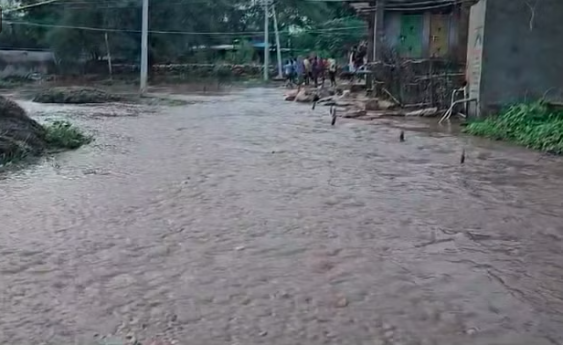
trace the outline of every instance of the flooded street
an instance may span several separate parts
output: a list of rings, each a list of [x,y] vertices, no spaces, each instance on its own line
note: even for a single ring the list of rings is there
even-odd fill
[[[217,343],[456,344],[546,344],[563,342],[562,158],[546,157],[531,151],[426,128],[419,122],[367,122],[342,119],[332,128],[326,108],[283,102],[281,90],[256,88],[216,96],[190,96],[196,104],[137,110],[116,105],[105,115],[105,107],[47,106],[23,103],[33,117],[67,116],[97,137],[92,145],[48,158],[21,170],[0,174],[0,290],[0,343],[99,343],[104,335],[139,342]],[[405,128],[406,142],[399,142],[400,128]],[[462,166],[459,161],[463,147],[468,158]]]

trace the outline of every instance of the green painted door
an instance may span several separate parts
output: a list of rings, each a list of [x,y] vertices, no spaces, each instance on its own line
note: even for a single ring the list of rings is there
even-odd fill
[[[423,19],[423,15],[401,15],[400,54],[404,57],[418,58],[422,56]]]

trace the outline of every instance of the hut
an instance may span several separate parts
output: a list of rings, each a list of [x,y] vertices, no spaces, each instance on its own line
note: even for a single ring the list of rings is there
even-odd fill
[[[464,84],[466,60],[469,10],[472,1],[439,0],[346,0],[362,18],[367,20],[369,33],[368,58],[372,78],[367,80],[375,95],[386,95],[406,106],[418,106],[446,108],[451,104],[453,90],[459,88]]]

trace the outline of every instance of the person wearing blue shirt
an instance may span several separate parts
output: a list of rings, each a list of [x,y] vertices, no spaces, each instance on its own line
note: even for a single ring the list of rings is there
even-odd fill
[[[284,65],[284,76],[285,74],[286,82],[287,86],[293,84],[293,63],[289,60],[287,60]]]

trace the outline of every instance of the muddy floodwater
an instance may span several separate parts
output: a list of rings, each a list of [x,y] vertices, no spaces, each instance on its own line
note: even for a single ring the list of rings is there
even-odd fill
[[[470,138],[413,119],[367,122],[342,119],[332,128],[327,110],[283,101],[282,90],[254,88],[221,95],[183,97],[196,103],[184,106],[50,106],[24,102],[23,106],[37,119],[65,117],[94,134],[97,140],[89,146],[43,159],[29,166],[0,174],[0,343],[100,343],[105,341],[150,343],[419,344],[539,344],[562,343],[563,201],[562,158],[544,156],[521,148]],[[460,164],[461,149],[466,149],[466,163]],[[401,129],[405,130],[406,142],[398,141]]]

